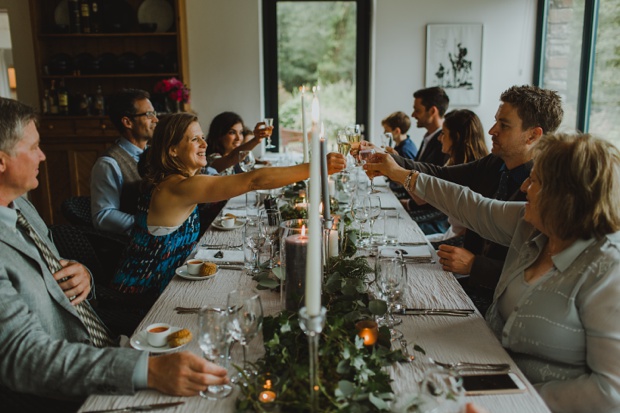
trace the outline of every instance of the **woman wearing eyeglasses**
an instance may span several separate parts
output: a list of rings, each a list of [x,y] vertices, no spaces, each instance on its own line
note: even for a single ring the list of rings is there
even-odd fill
[[[112,287],[124,293],[156,297],[162,292],[194,247],[198,239],[199,227],[197,204],[225,200],[252,190],[277,188],[308,178],[309,174],[308,164],[285,167],[266,168],[228,176],[209,176],[198,173],[207,163],[207,143],[197,117],[188,113],[177,113],[162,119],[156,130],[146,156],[146,165],[136,217],[136,223],[132,230],[130,243],[121,260],[121,264],[112,281]],[[328,173],[335,173],[345,168],[346,164],[343,155],[332,153],[328,155]]]
[[[235,170],[235,166],[239,163],[239,151],[251,151],[266,137],[270,135],[273,127],[266,128],[262,122],[256,124],[253,134],[254,138],[244,142],[244,131],[245,127],[242,118],[237,114],[233,112],[224,112],[217,115],[211,122],[207,136],[207,155],[208,165],[216,170],[222,175],[228,175],[242,171],[239,169]]]
[[[124,89],[108,98],[108,110],[109,118],[120,134],[120,138],[95,162],[91,174],[91,213],[93,224],[97,229],[120,234],[128,234],[134,223],[134,216],[137,206],[138,187],[141,181],[137,166],[138,160],[153,135],[156,126],[159,120],[153,106],[150,101],[148,92],[136,89]]]

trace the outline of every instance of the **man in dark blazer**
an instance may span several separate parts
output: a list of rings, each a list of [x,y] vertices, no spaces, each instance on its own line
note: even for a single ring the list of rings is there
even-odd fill
[[[36,114],[31,107],[10,99],[0,98],[0,405],[8,411],[73,411],[88,394],[131,394],[140,389],[152,388],[168,394],[193,396],[211,384],[219,384],[228,381],[225,370],[192,353],[185,352],[157,357],[148,357],[148,353],[128,348],[95,347],[96,336],[83,312],[93,313],[87,301],[91,288],[90,272],[81,264],[60,259],[44,223],[33,206],[22,196],[38,186],[39,164],[46,159],[39,146],[39,135],[36,128]],[[55,272],[54,266],[62,268]]]
[[[449,105],[449,98],[442,87],[432,87],[418,90],[413,94],[414,100],[412,117],[416,119],[418,128],[424,128],[426,132],[420,146],[420,148],[415,158],[415,161],[428,163],[443,166],[448,158],[446,154],[442,153],[442,145],[438,138],[442,132],[442,128],[444,117]]]

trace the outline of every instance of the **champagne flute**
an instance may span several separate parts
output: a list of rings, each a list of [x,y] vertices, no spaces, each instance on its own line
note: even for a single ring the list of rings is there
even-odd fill
[[[403,333],[395,329],[393,321],[394,320],[392,312],[393,308],[393,303],[395,296],[404,280],[404,264],[401,256],[393,257],[379,256],[376,261],[375,266],[375,273],[377,285],[382,296],[386,300],[388,311],[381,323],[389,328],[392,342],[403,337]]]
[[[361,125],[357,124],[355,125],[347,128],[347,139],[353,148],[353,144],[356,144],[356,148],[359,148],[359,143],[361,139]],[[357,158],[356,161],[356,165],[359,166],[359,163]]]
[[[372,156],[376,153],[374,149],[364,149],[359,152],[361,163],[363,165],[367,163],[372,160]],[[374,184],[374,177],[370,179],[370,194],[380,193],[381,191],[375,189]]]
[[[267,142],[265,148],[266,149],[272,149],[277,147],[271,143],[271,131],[267,138]],[[273,118],[265,118],[264,121],[266,128],[272,128],[273,126]]]
[[[262,225],[259,219],[258,221],[248,221],[245,226],[244,232],[245,232],[244,236],[246,245],[251,251],[253,255],[252,256],[253,265],[249,272],[252,274],[256,274],[260,273],[259,253],[261,248],[264,246],[266,240],[263,234]]]
[[[239,165],[242,171],[244,172],[248,172],[252,170],[255,165],[256,161],[252,152],[253,151],[240,151],[238,157],[239,155]]]
[[[381,213],[381,202],[380,197],[375,195],[376,196],[369,196],[365,199],[365,203],[367,208],[367,213],[370,224],[370,234],[369,245],[375,245],[374,240],[375,239],[374,232],[375,223],[377,219]]]
[[[269,260],[267,264],[267,268],[272,268],[275,266],[274,259],[276,248],[278,244],[278,238],[281,220],[280,211],[276,208],[268,208],[259,212],[259,218],[263,234],[269,245],[270,249]]]
[[[364,229],[364,225],[368,220],[368,212],[366,204],[364,199],[358,198],[353,198],[351,204],[351,215],[353,216],[354,220],[360,223],[360,232],[358,244],[359,247],[363,247],[367,245],[368,242],[365,238],[363,234]]]
[[[262,330],[263,316],[263,311],[261,299],[256,290],[247,288],[245,289],[239,289],[229,292],[227,299],[227,305],[229,316],[228,329],[233,339],[239,342],[243,350],[243,364],[242,373],[239,374],[238,378],[246,377],[256,373],[247,366],[246,353],[247,344]]]
[[[230,348],[232,337],[228,329],[229,319],[229,313],[223,310],[205,307],[199,311],[199,332],[198,341],[203,354],[206,359],[227,369],[228,369]],[[223,384],[221,385],[209,385],[206,390],[199,392],[202,397],[210,399],[219,399],[224,398],[231,394],[233,387],[229,384]]]

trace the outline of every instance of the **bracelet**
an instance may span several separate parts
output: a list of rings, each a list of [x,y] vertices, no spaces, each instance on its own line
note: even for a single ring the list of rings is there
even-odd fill
[[[412,193],[411,186],[411,181],[413,177],[419,175],[419,172],[414,170],[413,172],[412,170],[406,178],[403,185],[406,191],[410,193]]]

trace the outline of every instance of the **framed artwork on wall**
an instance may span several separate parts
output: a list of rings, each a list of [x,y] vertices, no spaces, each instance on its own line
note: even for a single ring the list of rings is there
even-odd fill
[[[480,105],[481,81],[482,47],[483,24],[427,24],[426,63],[426,87],[438,86],[443,87],[450,98],[450,104],[458,106]]]

